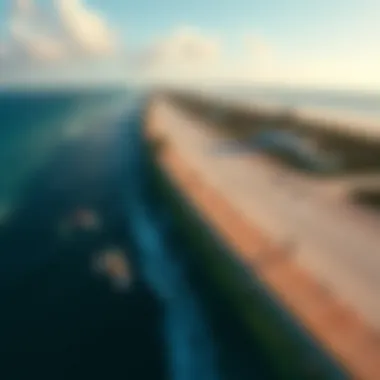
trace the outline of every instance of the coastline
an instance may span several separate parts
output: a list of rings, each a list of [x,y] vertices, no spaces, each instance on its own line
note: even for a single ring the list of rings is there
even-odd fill
[[[246,113],[258,114],[264,117],[280,117],[285,113],[291,112],[295,120],[306,127],[311,127],[330,130],[339,133],[346,133],[358,138],[368,138],[380,140],[380,117],[366,115],[362,115],[357,112],[349,110],[336,109],[320,106],[296,106],[282,105],[278,102],[264,101],[254,97],[240,97],[214,94],[206,91],[201,93],[196,91],[183,91],[182,94],[187,94],[193,98],[197,98],[205,102],[216,104],[222,107],[226,110],[234,110]]]
[[[314,337],[325,347],[326,351],[343,363],[355,379],[379,379],[380,371],[377,364],[380,357],[379,343],[373,332],[353,311],[348,309],[292,261],[289,257],[289,252],[285,252],[263,233],[259,227],[248,221],[224,198],[212,187],[181,153],[175,146],[171,145],[170,138],[165,140],[165,146],[158,160],[158,164],[172,181],[179,192],[185,195],[195,209],[217,233],[232,250],[252,275],[258,275],[259,279],[280,299],[286,309],[308,329]],[[160,125],[166,122],[156,117],[153,112],[148,118],[147,123],[146,138],[150,141],[161,137]]]

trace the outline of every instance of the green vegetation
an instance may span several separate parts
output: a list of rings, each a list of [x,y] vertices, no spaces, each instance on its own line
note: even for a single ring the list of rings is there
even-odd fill
[[[339,171],[325,174],[341,174],[348,173],[380,171],[380,142],[371,139],[367,136],[353,136],[321,124],[304,122],[298,119],[296,112],[289,110],[270,116],[258,110],[249,110],[232,106],[223,106],[217,100],[204,99],[191,95],[175,93],[170,96],[172,100],[184,109],[205,119],[213,121],[213,116],[218,113],[224,117],[218,117],[216,126],[222,133],[231,138],[243,141],[264,130],[283,129],[291,131],[315,141],[323,151],[330,152],[341,158],[343,165]],[[292,162],[287,156],[280,159],[285,159],[284,163],[296,168],[300,169],[298,162]]]
[[[375,190],[371,191],[359,191],[353,194],[352,199],[357,203],[373,209],[380,210],[380,190],[375,191]]]
[[[198,268],[206,272],[210,282],[210,286],[222,294],[228,306],[234,309],[252,342],[258,342],[262,348],[268,361],[272,363],[273,369],[279,379],[297,380],[348,379],[346,375],[337,363],[333,362],[322,349],[317,346],[305,330],[292,319],[274,296],[257,277],[246,274],[240,263],[234,259],[234,254],[227,249],[221,238],[214,233],[184,197],[179,192],[155,162],[155,149],[151,146],[147,146],[148,158],[148,170],[151,176],[152,184],[182,232],[184,240],[194,254],[191,259]]]

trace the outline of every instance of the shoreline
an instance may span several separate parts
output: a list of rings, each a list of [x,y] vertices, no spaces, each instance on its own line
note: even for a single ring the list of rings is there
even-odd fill
[[[358,138],[372,138],[380,141],[380,117],[361,115],[354,111],[326,107],[310,106],[296,106],[282,105],[275,102],[263,101],[253,96],[242,97],[224,94],[220,95],[209,92],[182,91],[179,93],[188,95],[191,98],[196,98],[207,103],[224,108],[225,112],[231,111],[236,112],[240,111],[254,116],[258,114],[263,117],[280,117],[285,114],[291,112],[294,121],[306,126],[311,126],[317,128],[331,130],[331,132],[346,133]]]
[[[358,316],[355,312],[347,308],[326,289],[317,283],[314,278],[299,267],[291,258],[291,252],[285,252],[272,241],[260,228],[249,221],[235,209],[230,202],[219,194],[216,188],[207,183],[202,176],[181,153],[175,146],[171,145],[169,139],[165,144],[164,150],[158,159],[159,165],[172,180],[179,191],[188,199],[195,209],[224,240],[227,245],[236,253],[236,258],[244,263],[251,275],[258,274],[262,282],[279,298],[286,309],[311,332],[312,336],[324,346],[325,350],[345,365],[354,378],[377,380],[380,376],[380,369],[378,365],[380,357],[380,347],[376,334]],[[154,118],[150,121],[148,116],[146,138],[151,141],[161,136],[159,124],[163,122]]]

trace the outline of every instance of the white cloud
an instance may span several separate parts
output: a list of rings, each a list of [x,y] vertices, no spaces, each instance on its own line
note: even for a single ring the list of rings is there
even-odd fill
[[[175,29],[167,36],[156,41],[144,52],[140,56],[140,61],[145,69],[145,77],[163,80],[191,80],[194,78],[200,78],[209,75],[210,69],[219,65],[221,61],[221,56],[222,46],[220,40],[214,36],[207,35],[200,30],[193,27],[183,26]]]
[[[165,39],[158,44],[157,48],[160,56],[166,60],[173,61],[185,61],[191,64],[195,62],[207,62],[214,61],[220,57],[220,42],[216,38],[202,34],[201,31],[190,27],[180,27]]]
[[[156,42],[144,56],[145,67],[149,68],[148,73],[152,78],[167,81],[193,82],[211,81],[266,81],[276,76],[278,68],[274,48],[263,38],[255,34],[243,35],[235,43],[240,49],[236,57],[229,52],[228,46],[217,37],[208,35],[201,30],[191,27],[181,27],[176,29],[168,36]]]
[[[53,38],[46,36],[41,35],[34,39],[33,43],[29,44],[29,48],[28,52],[30,56],[36,59],[46,61],[52,61],[61,60],[67,57],[68,53],[67,49],[64,44],[61,43]]]
[[[182,83],[200,83],[224,81],[245,83],[280,84],[306,86],[349,87],[373,87],[380,84],[380,77],[378,70],[380,60],[379,56],[372,55],[373,59],[368,59],[369,55],[364,54],[360,55],[348,51],[345,55],[338,52],[332,54],[309,51],[286,51],[279,46],[270,43],[264,38],[254,33],[243,35],[235,41],[240,50],[236,50],[237,55],[229,53],[229,47],[217,38],[208,36],[201,31],[194,28],[178,28],[167,37],[157,42],[148,54],[144,56],[145,67],[150,67],[145,74],[149,79]]]
[[[243,37],[243,47],[244,51],[248,56],[250,58],[254,60],[260,59],[261,60],[266,59],[264,60],[273,59],[274,53],[273,48],[270,44],[261,37],[254,35],[247,35]]]
[[[297,51],[298,58],[293,51],[286,52],[255,33],[242,35],[231,43],[239,48],[233,54],[228,45],[217,36],[209,34],[195,27],[181,26],[174,29],[167,36],[152,42],[150,47],[140,52],[124,50],[103,15],[86,6],[85,0],[54,0],[52,9],[44,9],[38,0],[13,0],[13,7],[8,20],[8,40],[0,39],[0,63],[3,73],[16,72],[20,67],[31,62],[56,67],[58,62],[64,62],[64,67],[68,61],[73,63],[89,72],[88,60],[99,62],[99,73],[105,66],[109,69],[110,65],[103,66],[104,62],[120,62],[120,73],[129,70],[135,76],[142,76],[148,80],[201,82],[206,80],[311,84],[316,83],[380,83],[378,68],[380,60],[379,55],[369,61],[369,54],[358,53],[358,46],[352,51],[332,53]]]
[[[187,27],[181,27],[174,30],[171,34],[166,37],[154,42],[145,54],[145,62],[153,66],[192,66],[202,64],[208,64],[213,63],[220,58],[220,42],[216,38],[205,35],[195,28]]]
[[[110,28],[102,17],[94,11],[87,8],[81,0],[56,0],[56,7],[67,42],[73,46],[80,53],[95,55],[102,55],[114,52],[116,48],[116,39]]]
[[[9,54],[9,50],[7,44],[3,43],[0,43],[0,59],[4,59]]]
[[[34,8],[34,4],[33,0],[14,0],[13,3],[13,12],[18,13],[30,13],[32,12]]]
[[[1,54],[2,58],[10,58],[28,61],[37,61],[47,63],[54,61],[66,59],[75,60],[83,58],[95,58],[108,56],[116,51],[116,40],[111,30],[100,15],[86,7],[81,0],[55,0],[53,14],[47,12],[33,0],[13,0],[13,7],[8,19],[9,33],[9,38],[4,44],[6,53]],[[56,25],[51,25],[53,16],[57,21]]]
[[[17,2],[10,23],[10,39],[8,42],[9,49],[21,59],[42,60],[53,60],[62,58],[66,54],[66,50],[62,41],[61,41],[53,35],[49,34],[44,27],[44,25],[39,22],[40,18],[40,14],[36,8],[33,8],[33,5],[31,1],[27,2],[25,0],[21,2]]]

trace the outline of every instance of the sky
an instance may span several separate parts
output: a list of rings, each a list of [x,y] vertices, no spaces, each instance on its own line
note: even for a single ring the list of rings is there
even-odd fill
[[[187,2],[170,0],[0,0],[0,80],[11,80],[15,78],[54,78],[59,70],[61,77],[89,78],[93,76],[116,77],[120,75],[156,80],[183,82],[210,81],[299,85],[326,87],[361,87],[376,90],[380,85],[380,0],[372,0],[192,0]]]

